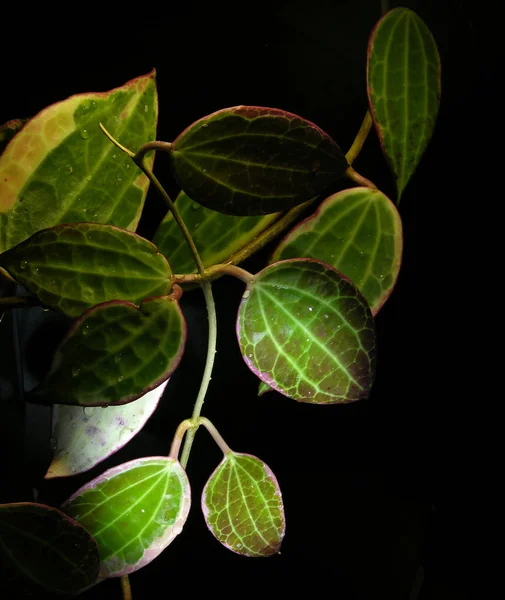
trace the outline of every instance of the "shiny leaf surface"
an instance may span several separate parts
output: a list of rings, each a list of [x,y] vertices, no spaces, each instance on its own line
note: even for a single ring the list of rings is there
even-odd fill
[[[102,406],[126,404],[138,398],[167,379],[177,367],[182,357],[186,336],[186,325],[178,302],[169,296],[147,299],[138,307],[128,302],[112,301],[99,305],[87,311],[77,321],[56,350],[51,369],[45,380],[27,395],[30,401],[39,403],[90,406]]]
[[[339,147],[328,135],[312,123],[294,114],[271,108],[243,106],[239,106],[221,110],[199,120],[186,129],[174,142],[171,157],[172,170],[181,188],[195,201],[207,207],[227,214],[247,216],[268,214],[288,209],[314,197],[343,175],[348,165]]]
[[[146,298],[169,293],[171,285],[171,270],[166,260],[152,243],[135,234],[113,226],[88,223],[61,225],[38,232],[22,243],[0,255],[0,265],[45,305],[72,317],[77,317],[86,309],[106,301],[116,299],[139,303]]]
[[[250,455],[229,452],[209,479],[202,492],[202,508],[207,525],[215,537],[226,547],[239,554],[251,557],[266,557],[278,553],[285,531],[285,522],[282,498],[278,482],[270,468],[258,458]]]
[[[158,109],[154,71],[107,92],[78,94],[47,107],[25,124],[18,134],[13,137],[0,157],[0,252],[16,245],[37,231],[62,223],[87,221],[112,224],[130,230],[136,229],[149,184],[147,177],[133,165],[130,158],[115,147],[99,128],[100,121],[113,136],[126,146],[136,149],[146,142],[155,139]]]
[[[388,13],[378,22],[371,35],[368,48],[367,85],[371,113],[385,154],[390,162],[397,179],[398,203],[404,189],[417,166],[433,133],[438,113],[441,87],[441,73],[440,60],[436,43],[428,27],[414,11],[406,8],[396,8]]]
[[[331,265],[352,280],[365,297],[375,316],[389,296],[396,282],[401,264],[403,240],[401,219],[393,203],[380,191],[362,187],[342,191],[329,197],[321,204],[316,212],[288,233],[274,252],[271,262],[292,258],[313,258]]]
[[[293,399],[305,402],[324,404],[349,402],[367,397],[373,383],[375,368],[375,331],[373,318],[368,304],[355,285],[329,265],[310,259],[292,259],[275,263],[257,274],[253,283],[248,285],[240,305],[237,321],[237,336],[245,362],[258,377],[272,388]]]
[[[95,539],[98,546],[101,564],[100,577],[117,577],[134,572],[148,564],[162,552],[182,530],[189,512],[191,502],[189,481],[181,465],[175,460],[165,457],[149,457],[134,460],[108,470],[81,488],[63,504],[62,510],[85,527]]]

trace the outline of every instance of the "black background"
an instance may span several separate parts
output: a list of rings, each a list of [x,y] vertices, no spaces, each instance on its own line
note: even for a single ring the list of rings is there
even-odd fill
[[[131,577],[134,599],[181,593],[186,588],[234,598],[241,594],[269,597],[291,590],[345,598],[409,600],[416,576],[425,575],[419,600],[471,598],[477,550],[473,543],[477,527],[472,505],[477,465],[466,434],[472,421],[470,402],[457,388],[466,364],[453,365],[457,329],[454,292],[467,242],[457,233],[459,214],[465,212],[470,191],[482,181],[471,174],[480,159],[474,145],[491,122],[492,106],[481,94],[490,88],[499,59],[494,50],[484,7],[477,16],[464,1],[405,1],[401,3],[417,11],[433,32],[440,51],[443,71],[441,108],[434,137],[400,204],[405,240],[403,269],[393,295],[377,317],[379,353],[377,379],[369,400],[345,406],[313,406],[296,403],[274,392],[257,398],[257,382],[245,365],[236,346],[234,322],[243,284],[227,277],[214,284],[219,330],[217,362],[204,410],[234,450],[256,454],[274,469],[283,492],[288,527],[281,555],[268,559],[247,559],[228,552],[207,531],[199,507],[200,491],[221,455],[203,429],[198,433],[188,467],[194,498],[186,529],[160,557]],[[379,0],[333,2],[316,0],[304,3],[250,3],[167,6],[163,15],[149,5],[129,6],[83,5],[12,15],[17,34],[7,36],[0,121],[33,115],[49,104],[80,92],[109,90],[156,67],[160,105],[158,139],[171,140],[191,122],[218,109],[239,104],[271,106],[291,111],[315,122],[348,151],[367,108],[365,78],[367,38],[381,11]],[[129,445],[89,473],[63,481],[44,482],[43,477],[51,458],[48,409],[27,407],[25,444],[20,443],[14,423],[20,408],[6,386],[6,460],[1,501],[32,501],[32,488],[38,489],[38,501],[56,506],[84,483],[111,466],[138,456],[166,454],[177,423],[190,415],[206,351],[206,317],[200,291],[185,294],[182,305],[188,320],[189,338],[185,356],[153,418]],[[57,317],[41,325],[40,310],[18,313],[27,378],[39,377],[48,367],[52,350],[66,327]],[[354,167],[392,196],[393,182],[373,132]],[[139,232],[150,237],[166,209],[151,190]],[[3,322],[1,376],[15,375],[14,355],[8,347],[12,318]],[[112,579],[83,594],[81,598],[121,598],[119,582]],[[243,265],[253,273],[264,265],[275,245],[271,245]],[[171,192],[177,192],[160,155],[154,171]]]

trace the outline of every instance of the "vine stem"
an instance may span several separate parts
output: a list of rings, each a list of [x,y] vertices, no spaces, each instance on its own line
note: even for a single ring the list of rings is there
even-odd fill
[[[6,309],[10,309],[19,308],[30,306],[43,306],[37,298],[31,297],[23,297],[14,296],[10,297],[6,297],[0,298],[0,308]]]
[[[130,583],[128,575],[125,575],[121,577],[121,584],[123,596],[123,600],[132,600],[132,596]]]
[[[345,156],[348,163],[351,166],[354,161],[360,153],[364,143],[370,131],[372,124],[372,118],[369,109],[366,113],[359,131],[355,138],[351,147]]]

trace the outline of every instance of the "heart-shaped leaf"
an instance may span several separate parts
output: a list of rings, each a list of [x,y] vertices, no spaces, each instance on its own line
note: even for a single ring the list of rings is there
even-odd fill
[[[278,552],[285,533],[285,520],[281,493],[276,477],[267,465],[256,457],[246,454],[230,452],[224,458],[207,482],[202,493],[202,508],[207,525],[216,538],[226,547],[235,552],[250,557],[266,557]]]
[[[273,214],[260,217],[239,217],[225,214],[206,208],[200,204],[194,202],[182,191],[176,201],[177,210],[187,227],[198,249],[202,260],[205,267],[225,262],[231,256],[253,239],[271,223],[278,218],[278,214]],[[174,272],[188,274],[196,271],[195,263],[193,257],[177,223],[169,211],[160,225],[153,239],[160,252],[166,256],[170,263]]]
[[[138,398],[164,381],[175,371],[182,357],[186,336],[186,325],[179,303],[171,297],[165,296],[146,300],[138,307],[128,302],[112,301],[101,304],[85,312],[77,321],[56,350],[51,369],[45,380],[27,395],[28,399],[35,403],[89,406],[102,406],[126,404]]]
[[[15,279],[40,299],[42,303],[71,317],[77,317],[86,309],[106,301],[116,299],[139,303],[145,298],[167,294],[171,285],[171,270],[166,260],[152,243],[133,233],[113,226],[90,223],[77,223],[60,225],[37,232],[27,240],[0,255],[0,266],[7,270]]]
[[[108,470],[81,488],[63,504],[62,510],[84,526],[97,542],[101,562],[100,577],[119,577],[133,572],[145,566],[160,554],[182,530],[188,515],[191,503],[190,486],[185,472],[179,462],[169,457],[148,457],[134,460]]]
[[[115,147],[99,128],[100,121],[114,137],[127,147],[136,148],[155,138],[158,108],[154,71],[106,93],[88,93],[76,95],[48,107],[27,122],[17,135],[13,137],[0,157],[0,252],[16,245],[37,231],[61,223],[88,221],[112,224],[127,229],[136,230],[150,181],[131,162],[130,158]]]
[[[348,402],[367,397],[373,383],[375,368],[375,330],[373,318],[368,304],[355,285],[331,266],[313,259],[293,259],[274,263],[257,274],[253,283],[248,285],[240,305],[237,321],[237,336],[245,362],[258,377],[272,388],[295,400],[323,404]]]
[[[441,84],[440,60],[436,43],[428,27],[416,13],[406,8],[395,8],[384,16],[376,25],[369,39],[367,71],[367,87],[371,113],[383,150],[391,165],[397,179],[398,203],[404,189],[415,170],[433,133],[439,107]]]
[[[216,112],[195,122],[174,141],[170,156],[173,172],[181,188],[195,201],[207,207],[227,214],[247,216],[268,214],[289,209],[319,194],[336,180],[343,176],[348,165],[338,145],[324,132],[311,122],[291,113],[271,108],[244,106],[237,106]]]
[[[21,592],[26,591],[28,595],[40,597],[41,589],[57,594],[75,595],[96,582],[99,571],[99,556],[97,544],[91,536],[80,524],[57,509],[44,505],[31,503],[0,504],[0,555],[3,567],[0,589],[4,586],[16,586],[15,592],[7,597],[12,598],[24,597]]]
[[[69,476],[87,471],[120,449],[134,437],[143,427],[155,410],[168,382],[166,381],[140,398],[126,405],[103,407],[82,407],[59,405],[53,406],[53,432],[54,456],[45,477],[46,479]]]
[[[331,265],[351,279],[365,297],[374,315],[378,312],[389,296],[395,284],[401,265],[403,239],[401,219],[394,204],[380,191],[364,187],[359,187],[342,191],[327,198],[320,206],[316,212],[288,233],[273,254],[271,262],[292,258],[314,258]]]

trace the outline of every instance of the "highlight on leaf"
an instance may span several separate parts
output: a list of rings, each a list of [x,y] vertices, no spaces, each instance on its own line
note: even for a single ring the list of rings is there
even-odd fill
[[[330,185],[343,176],[348,165],[338,145],[319,127],[297,115],[273,108],[245,106],[238,106],[218,111],[193,123],[173,143],[170,155],[173,174],[184,191],[192,200],[208,208],[231,215],[243,216],[264,215],[289,209],[320,194]]]
[[[77,317],[86,309],[110,300],[124,300],[138,304],[146,298],[168,294],[170,290],[172,272],[165,258],[151,242],[129,231],[108,225],[89,223],[75,223],[60,225],[37,232],[25,241],[0,255],[0,266],[40,300],[44,305],[72,317]]]
[[[422,19],[413,11],[407,8],[395,8],[378,21],[370,37],[368,49],[367,74],[367,88],[371,114],[384,152],[397,178],[398,204],[405,187],[416,169],[433,133],[438,113],[441,89],[441,67],[437,46],[432,34]]]
[[[402,222],[398,211],[392,202],[380,191],[364,187],[357,187],[339,192],[329,197],[321,203],[316,212],[290,231],[280,243],[272,255],[271,263],[291,258],[313,258],[327,263],[352,280],[366,299],[375,317],[392,292],[400,270],[403,244]]]
[[[291,259],[275,263],[258,272],[253,283],[248,285],[239,308],[237,320],[237,336],[244,360],[253,373],[274,390],[298,401],[321,404],[344,403],[366,398],[371,390],[375,374],[376,349],[374,320],[366,300],[354,284],[330,265],[311,259]]]
[[[62,223],[91,221],[112,224],[125,229],[136,230],[149,184],[147,177],[134,167],[129,157],[119,152],[103,134],[99,127],[101,121],[110,133],[124,144],[136,148],[156,137],[158,105],[155,70],[107,92],[77,94],[46,108],[27,122],[9,142],[0,157],[0,252],[16,245],[37,231]],[[149,166],[153,164],[154,156],[148,159]]]
[[[83,407],[54,404],[52,419],[52,440],[54,447],[54,455],[45,477],[47,479],[75,475],[89,470],[119,450],[133,438],[140,431],[156,409],[168,382],[167,380],[135,401],[121,406],[97,407]]]
[[[45,404],[59,404],[83,406],[104,406],[125,404],[137,399],[170,377],[181,361],[186,338],[186,325],[178,301],[168,295],[145,300],[138,306],[128,302],[112,301],[98,305],[87,311],[78,319],[56,350],[50,372],[41,384],[29,392],[27,396],[30,401]]]
[[[62,510],[86,528],[96,541],[100,557],[100,577],[119,577],[133,572],[147,565],[161,553],[182,530],[188,515],[191,503],[190,485],[184,470],[178,461],[167,457],[147,457],[134,460],[112,468],[82,487],[63,504]]]
[[[1,567],[0,590],[9,595],[4,597],[14,598],[39,596],[43,593],[68,596],[77,594],[95,583],[99,572],[99,556],[97,544],[90,534],[80,524],[57,509],[42,504],[21,502],[17,503],[0,505],[0,549]]]
[[[225,547],[239,554],[250,557],[266,557],[278,553],[285,533],[285,519],[281,493],[276,477],[268,466],[255,456],[232,452],[228,452],[205,485],[202,495],[202,510],[209,530]]]

